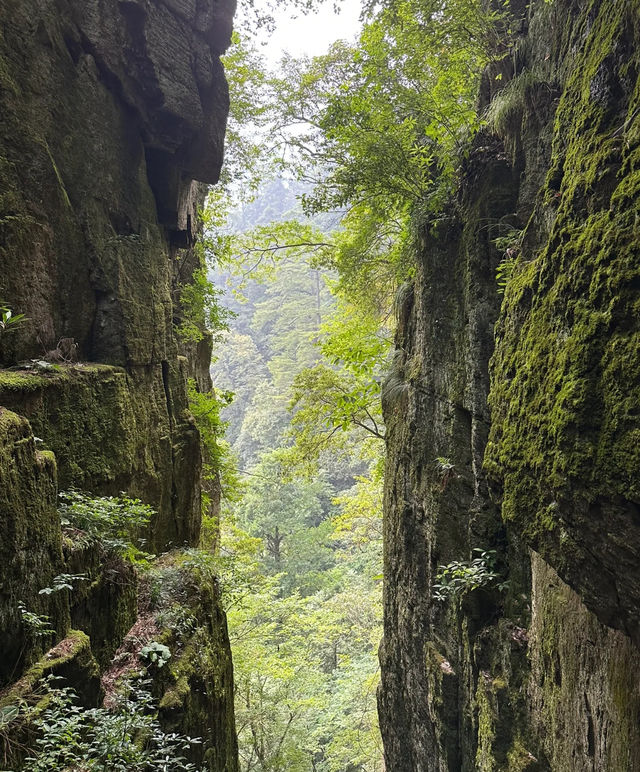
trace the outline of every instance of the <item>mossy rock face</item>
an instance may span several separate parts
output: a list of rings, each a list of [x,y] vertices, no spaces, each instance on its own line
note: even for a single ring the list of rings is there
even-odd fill
[[[640,653],[627,636],[603,625],[588,611],[580,599],[535,552],[532,556],[533,576],[533,612],[529,639],[530,643],[531,677],[529,685],[531,726],[540,739],[541,748],[553,772],[588,772],[595,769],[628,772],[636,771],[640,752]]]
[[[73,688],[79,698],[80,704],[86,707],[98,706],[102,693],[99,668],[92,652],[89,637],[81,630],[68,630],[67,635],[30,667],[24,675],[8,690],[0,698],[0,705],[10,704],[20,698],[25,699],[36,690],[40,681],[51,675],[64,679],[64,685]]]
[[[200,501],[199,489],[200,459],[199,434],[187,412],[184,378],[180,369],[162,365],[129,374],[122,369],[100,365],[65,365],[49,371],[0,371],[0,404],[18,410],[28,418],[35,433],[56,456],[60,489],[75,487],[98,494],[117,495],[124,491],[151,504],[159,513],[152,526],[152,546],[158,549],[197,541],[199,531]]]
[[[416,248],[416,275],[412,290],[402,291],[393,370],[383,386],[383,406],[387,431],[387,455],[385,473],[384,640],[380,649],[381,677],[379,711],[387,768],[396,772],[475,770],[479,741],[476,690],[481,669],[492,669],[492,678],[507,679],[504,670],[519,671],[509,698],[517,706],[525,698],[515,685],[522,682],[523,658],[511,653],[506,632],[500,651],[506,653],[502,661],[490,659],[490,649],[498,645],[484,630],[502,615],[513,615],[513,625],[526,626],[526,609],[492,591],[441,604],[432,597],[438,568],[455,560],[469,560],[473,548],[495,549],[503,571],[510,560],[522,561],[522,553],[506,539],[498,508],[490,501],[481,464],[488,430],[489,359],[493,343],[493,324],[500,310],[494,274],[501,257],[492,240],[501,235],[501,217],[509,218],[517,207],[518,179],[500,142],[484,134],[477,137],[465,169],[466,184],[457,202],[447,213],[424,224]],[[519,726],[512,710],[496,717],[491,734],[482,737],[484,756],[505,754]],[[528,590],[528,574],[515,572],[512,583],[513,598]],[[445,478],[436,459],[446,457],[453,470]]]
[[[233,699],[233,670],[226,622],[217,581],[208,569],[201,569],[181,560],[179,555],[169,556],[162,560],[162,570],[171,572],[171,580],[166,585],[174,588],[159,610],[157,619],[163,628],[157,639],[171,650],[171,657],[163,667],[148,669],[155,680],[154,690],[159,702],[161,722],[164,730],[201,738],[203,742],[189,749],[190,759],[211,772],[237,772],[238,768]]]
[[[176,231],[184,236],[181,248],[193,243],[206,188],[194,180],[215,181],[221,164],[228,95],[219,57],[229,43],[234,3],[120,3],[8,0],[0,10],[0,114],[0,300],[27,319],[0,337],[0,363],[7,365],[42,357],[56,363],[57,344],[63,337],[75,342],[79,360],[122,366],[126,372],[96,378],[40,380],[20,376],[25,392],[20,395],[18,376],[4,374],[0,402],[28,416],[58,456],[61,488],[73,484],[99,492],[118,493],[123,490],[152,504],[159,512],[150,537],[155,548],[198,541],[200,511],[199,490],[200,455],[197,432],[186,416],[185,372],[198,373],[203,385],[210,358],[209,339],[189,354],[201,361],[180,364],[174,330],[176,282],[188,282],[193,262],[178,276]]]
[[[512,56],[487,68],[482,98],[489,102],[509,78],[523,76],[511,120],[501,127],[503,145],[485,134],[477,135],[455,204],[427,227],[416,247],[416,279],[399,304],[396,357],[383,394],[388,449],[385,486],[385,636],[380,652],[382,679],[379,704],[387,767],[395,772],[620,769],[631,772],[636,740],[636,687],[626,667],[615,668],[611,656],[635,658],[630,640],[601,626],[604,621],[639,641],[640,599],[640,500],[638,486],[640,422],[640,269],[637,220],[640,158],[639,3],[622,0],[553,1],[527,4],[526,35],[515,44]],[[439,564],[469,559],[473,547],[496,549],[499,573],[508,584],[445,603],[434,603],[432,593]],[[519,255],[502,300],[494,279],[501,257],[492,248],[504,225],[518,233]],[[530,544],[547,560],[548,583],[537,572],[531,599]],[[613,696],[630,714],[614,732]],[[447,457],[456,472],[445,480],[438,470],[437,457]],[[569,591],[549,565],[580,594],[568,603]],[[562,686],[553,682],[560,657]],[[490,388],[487,375],[495,342]]]
[[[3,34],[0,38],[0,193],[0,299],[29,318],[20,328],[0,339],[0,362],[7,364],[52,350],[61,337],[73,337],[79,345],[81,357],[121,365],[145,365],[176,356],[172,330],[173,232],[188,234],[187,243],[193,240],[203,187],[191,181],[215,182],[219,176],[229,97],[220,57],[230,42],[234,1],[193,3],[104,3],[93,0],[53,1],[44,5],[36,0],[6,0],[0,12]]]
[[[76,546],[64,541],[65,572],[75,575],[85,574],[85,579],[74,582],[74,590],[68,594],[72,627],[84,631],[89,636],[93,654],[101,670],[106,670],[114,654],[137,618],[138,594],[138,583],[135,568],[113,551],[108,552],[98,543]]]
[[[555,118],[551,166],[525,237],[522,255],[507,288],[501,318],[496,330],[497,345],[492,367],[492,428],[485,463],[502,503],[502,513],[581,596],[602,621],[624,631],[640,644],[640,539],[638,470],[640,466],[640,263],[638,259],[640,188],[640,97],[638,36],[640,32],[640,7],[624,0],[605,0],[582,10],[571,25],[570,66]]]
[[[53,577],[63,571],[60,526],[56,506],[56,469],[54,459],[48,454],[39,453],[29,424],[26,419],[0,407],[0,529],[2,534],[0,564],[0,686],[5,684],[42,652],[42,647],[52,640],[51,636],[37,638],[21,620],[18,603],[22,603],[29,612],[51,616],[51,625],[59,636],[64,634],[69,623],[68,609],[58,594],[49,597],[39,595],[39,590],[49,585]]]
[[[189,361],[180,356],[173,325],[179,316],[177,284],[188,282],[197,255],[186,248],[194,244],[205,187],[219,176],[229,95],[220,58],[230,41],[234,1],[106,2],[99,0],[5,0],[0,7],[0,300],[26,320],[0,335],[0,538],[3,550],[0,589],[0,686],[21,674],[53,642],[68,633],[70,621],[90,634],[99,664],[104,666],[132,621],[137,593],[131,567],[108,561],[92,547],[71,546],[62,556],[60,525],[56,510],[56,464],[60,489],[74,486],[100,496],[125,493],[149,503],[158,511],[148,533],[151,550],[198,542],[201,514],[200,487],[201,455],[199,434],[188,412],[186,375],[195,375],[202,389],[209,387],[210,337],[186,351]],[[229,674],[228,680],[205,674],[209,697],[190,713],[192,734],[207,736],[212,769],[236,770],[237,751],[233,737],[232,688],[228,640],[219,638],[216,604],[210,610],[212,664]],[[39,646],[28,640],[18,618],[18,600],[31,611],[50,614],[57,633]],[[74,590],[40,596],[37,592],[63,571],[89,574]],[[72,341],[75,356],[62,356],[61,338]],[[70,674],[71,685],[80,690],[83,676]],[[84,670],[87,687],[96,680]],[[92,656],[82,632],[82,649]],[[37,452],[32,430],[42,442]]]

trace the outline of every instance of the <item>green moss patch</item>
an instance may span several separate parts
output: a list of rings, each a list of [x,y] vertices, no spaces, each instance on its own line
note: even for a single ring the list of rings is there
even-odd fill
[[[617,499],[640,503],[640,327],[638,239],[640,235],[640,116],[640,88],[634,78],[640,62],[628,39],[628,31],[638,26],[637,13],[625,2],[610,0],[579,19],[578,32],[589,14],[592,23],[576,57],[556,114],[552,164],[531,227],[541,222],[552,222],[546,246],[537,254],[524,254],[508,286],[497,331],[497,347],[492,363],[491,407],[493,424],[486,455],[486,469],[501,490],[503,519],[516,522],[533,545],[558,543],[562,510],[587,510],[595,501]]]

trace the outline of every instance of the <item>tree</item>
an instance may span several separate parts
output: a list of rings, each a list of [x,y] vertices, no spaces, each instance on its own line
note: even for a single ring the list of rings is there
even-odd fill
[[[384,427],[380,403],[380,385],[391,343],[389,331],[385,330],[377,316],[340,299],[334,313],[321,328],[321,336],[318,347],[322,358],[318,364],[300,371],[293,381],[290,408],[293,412],[290,435],[294,442],[294,449],[289,459],[313,469],[326,450],[337,451],[356,447],[366,438],[384,440]]]

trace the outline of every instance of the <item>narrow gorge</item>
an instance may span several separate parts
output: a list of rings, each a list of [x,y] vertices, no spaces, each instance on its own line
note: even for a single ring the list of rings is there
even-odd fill
[[[286,61],[280,79],[263,74],[233,34],[234,0],[0,0],[0,768],[4,770],[155,770],[235,772],[640,772],[640,214],[640,2],[636,0],[405,0],[365,5],[360,43],[335,43],[325,56]],[[278,172],[228,218],[210,190],[252,188],[232,164],[249,165],[276,136]],[[258,138],[238,151],[238,126],[225,133],[229,113]],[[225,281],[235,323],[219,310]]]

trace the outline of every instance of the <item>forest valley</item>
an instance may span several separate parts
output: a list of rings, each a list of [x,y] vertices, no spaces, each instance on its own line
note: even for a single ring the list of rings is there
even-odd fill
[[[286,56],[273,65],[262,55],[278,9],[249,0],[236,13],[234,2],[10,0],[0,18],[15,25],[0,40],[0,261],[0,512],[6,521],[0,546],[0,767],[18,772],[637,772],[640,757],[638,451],[638,198],[640,167],[637,0],[363,0],[357,40],[338,40],[321,56]],[[314,13],[316,0],[287,0],[296,13]]]
[[[221,409],[215,435],[223,498],[218,559],[233,652],[240,763],[243,770],[374,772],[384,769],[376,712],[382,608],[382,490],[385,432],[379,393],[392,356],[395,298],[413,274],[411,251],[419,222],[450,200],[475,133],[499,118],[475,112],[481,74],[489,62],[510,55],[514,24],[507,7],[486,11],[476,2],[403,1],[363,7],[363,31],[357,43],[336,42],[325,56],[297,59],[286,56],[276,72],[266,70],[257,46],[242,27],[224,61],[232,95],[223,183],[211,192],[204,213],[206,265],[212,303],[205,311],[217,332],[212,378]],[[484,553],[471,566],[461,565],[450,586],[467,590],[494,580],[490,556]],[[517,238],[508,227],[502,237],[506,263]],[[440,458],[443,480],[455,474],[448,458]]]

